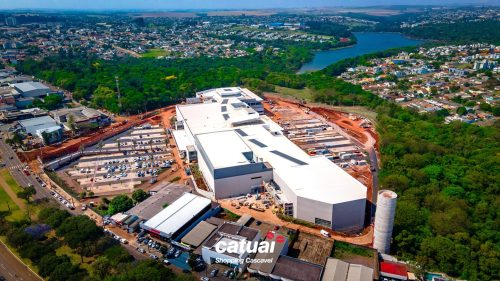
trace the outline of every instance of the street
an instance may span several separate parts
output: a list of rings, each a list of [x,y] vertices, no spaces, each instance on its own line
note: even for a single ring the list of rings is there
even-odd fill
[[[2,156],[2,161],[6,164],[5,168],[9,170],[12,176],[21,187],[27,187],[30,183],[34,186],[37,192],[34,196],[34,200],[44,198],[51,197],[50,192],[39,184],[35,177],[31,172],[29,176],[23,173],[24,164],[20,161],[16,154],[10,146],[6,144],[4,138],[0,139],[0,152]]]
[[[22,262],[14,255],[10,251],[4,244],[0,242],[0,276],[5,278],[5,280],[10,281],[18,280],[31,281],[38,281],[43,280],[35,274]]]

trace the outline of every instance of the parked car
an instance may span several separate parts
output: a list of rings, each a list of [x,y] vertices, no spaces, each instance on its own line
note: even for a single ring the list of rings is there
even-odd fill
[[[216,268],[215,268],[211,270],[209,276],[212,277],[216,277],[219,270]]]

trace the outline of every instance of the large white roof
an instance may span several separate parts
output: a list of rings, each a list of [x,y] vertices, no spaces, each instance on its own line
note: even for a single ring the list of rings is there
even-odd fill
[[[35,90],[51,90],[47,86],[39,82],[35,82],[31,81],[32,82],[26,82],[13,84],[13,86],[23,92],[27,92]]]
[[[235,98],[230,98],[226,104],[212,103],[190,104],[177,106],[177,110],[181,115],[191,131],[194,135],[202,133],[212,132],[224,129],[231,129],[233,126],[250,122],[259,122],[260,116],[256,111],[251,108],[246,106]]]
[[[222,103],[224,99],[231,98],[231,97],[235,98],[246,99],[254,99],[257,101],[262,101],[262,99],[254,93],[249,90],[245,88],[235,87],[227,87],[223,88],[210,89],[205,91],[199,92],[195,95],[199,98],[207,99],[210,98],[215,100],[219,103]]]
[[[186,224],[190,220],[197,215],[204,209],[212,203],[209,199],[189,193],[186,193],[170,205],[154,216],[144,224],[147,227],[168,234],[173,234]]]
[[[242,115],[249,114],[242,112],[240,108],[234,109],[230,106],[232,97],[219,102],[183,105],[176,106],[178,111],[184,120],[191,133],[202,140],[203,149],[206,150],[211,162],[220,167],[237,166],[240,161],[244,161],[242,152],[249,148],[260,161],[269,162],[279,176],[297,196],[325,203],[333,204],[366,198],[367,188],[345,171],[323,156],[310,156],[282,134],[282,128],[266,116],[259,116],[251,122],[242,125],[231,122],[231,118],[225,120],[221,113],[221,106],[227,106],[228,114]],[[212,92],[206,91],[206,95]]]
[[[273,134],[262,126],[248,126],[240,128],[247,136],[242,137],[258,157],[264,161],[269,162],[281,179],[287,183],[288,187],[294,191],[296,195],[301,197],[332,204],[366,198],[366,187],[342,169],[323,156],[310,156],[296,145],[281,134]]]
[[[252,151],[234,130],[228,130],[226,131],[222,131],[210,133],[199,134],[195,135],[209,159],[214,169],[237,166],[251,163],[244,153],[251,153]]]

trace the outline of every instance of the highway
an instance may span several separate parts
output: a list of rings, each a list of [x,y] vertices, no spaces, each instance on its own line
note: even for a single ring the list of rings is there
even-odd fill
[[[0,242],[0,276],[4,277],[8,281],[38,281],[43,280],[35,274],[7,248],[4,244]]]

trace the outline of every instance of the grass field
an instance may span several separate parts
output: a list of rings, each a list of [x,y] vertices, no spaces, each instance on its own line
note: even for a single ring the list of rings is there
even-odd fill
[[[25,218],[26,217],[26,213],[25,211],[20,209],[20,208],[10,197],[5,191],[2,186],[1,188],[0,186],[0,212],[8,212],[10,207],[10,215],[6,216],[7,221],[19,221]]]
[[[14,192],[17,194],[18,192],[22,191],[22,187],[13,179],[8,170],[2,170],[0,173],[0,175],[7,183],[13,191]]]
[[[5,218],[9,221],[19,221],[27,217],[27,213],[23,206],[19,206],[15,201],[21,200],[17,198],[12,198],[5,190],[3,185],[0,185],[0,212],[8,212],[10,209],[10,214]],[[16,183],[7,170],[1,170],[0,175],[8,185],[8,187],[15,193],[19,192],[22,188]]]
[[[301,89],[295,89],[277,86],[275,86],[275,88],[276,92],[283,96],[288,97],[300,99],[304,99],[307,101],[312,101],[313,99],[313,94],[311,90],[307,88]]]
[[[156,58],[160,56],[165,56],[169,54],[166,50],[158,48],[156,49],[149,49],[146,53],[142,54],[142,57],[145,58]]]

